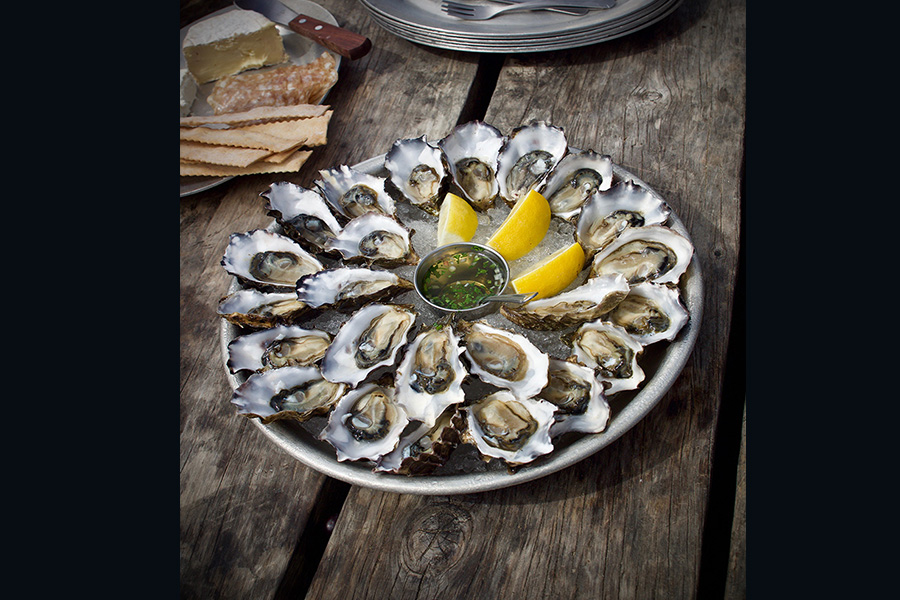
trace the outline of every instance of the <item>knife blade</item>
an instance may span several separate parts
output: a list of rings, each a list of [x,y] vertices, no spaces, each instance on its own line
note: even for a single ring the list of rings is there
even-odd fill
[[[277,0],[234,0],[234,4],[239,8],[257,12],[274,22],[282,25],[301,35],[306,37],[348,59],[355,60],[364,56],[371,50],[372,45],[370,40],[364,36],[340,27],[318,20],[307,15],[299,14]]]

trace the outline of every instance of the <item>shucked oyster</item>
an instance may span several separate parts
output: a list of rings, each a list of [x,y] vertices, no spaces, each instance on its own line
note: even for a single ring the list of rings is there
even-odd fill
[[[604,192],[596,193],[589,197],[582,207],[576,226],[576,239],[581,244],[589,258],[607,246],[628,228],[662,224],[666,222],[670,211],[665,202],[640,185],[629,181],[619,183]]]
[[[555,406],[548,401],[532,398],[517,398],[508,390],[501,390],[490,394],[478,401],[462,408],[466,415],[467,427],[462,436],[463,441],[474,445],[486,461],[498,457],[512,467],[527,463],[553,450],[549,430],[554,421]]]
[[[312,308],[330,308],[340,310],[354,309],[368,302],[381,301],[414,288],[412,283],[390,271],[360,267],[340,267],[320,271],[303,277],[297,283],[297,298]]]
[[[597,319],[614,308],[628,294],[629,286],[623,275],[615,273],[589,279],[581,285],[571,290],[554,296],[530,301],[524,305],[512,306],[503,305],[499,311],[511,321],[523,327],[538,330],[552,330],[561,329]]]
[[[310,366],[321,360],[331,341],[331,336],[323,331],[307,329],[296,326],[279,325],[272,328],[238,336],[230,341],[227,348],[229,357],[227,363],[229,369],[233,374],[243,370],[258,371],[289,366]]]
[[[234,391],[232,401],[238,408],[238,413],[250,417],[259,417],[262,423],[267,423],[284,418],[300,421],[304,421],[315,415],[327,413],[347,389],[347,385],[325,381],[316,367],[303,367],[291,366],[254,373]]]
[[[631,286],[646,281],[675,284],[688,267],[693,253],[693,246],[689,240],[672,229],[659,225],[653,225],[628,229],[622,233],[610,244],[594,256],[590,271],[590,277],[611,273],[622,273]]]
[[[269,189],[259,194],[267,199],[266,209],[282,226],[288,236],[315,252],[323,250],[327,240],[333,237],[340,231],[341,227],[320,193],[289,182],[277,182],[270,185]]]
[[[389,268],[405,264],[415,264],[419,258],[411,243],[411,236],[414,232],[408,229],[396,219],[379,213],[368,213],[355,218],[347,223],[339,235],[327,242],[326,250],[339,252],[346,262],[364,262],[370,265],[375,264]]]
[[[336,212],[348,220],[369,212],[375,212],[387,215],[393,215],[396,211],[394,201],[386,191],[384,178],[372,175],[352,168],[346,165],[335,168],[320,170],[321,179],[315,182],[325,199]]]
[[[626,297],[608,314],[603,318],[622,327],[645,346],[663,340],[672,340],[689,320],[689,313],[682,303],[677,289],[665,285],[650,283],[642,283],[632,287]]]
[[[253,286],[271,290],[292,291],[301,276],[324,269],[323,264],[314,256],[306,251],[296,242],[285,236],[261,229],[257,229],[246,233],[232,233],[221,263],[225,270]]]
[[[433,425],[422,423],[401,437],[396,448],[378,460],[375,470],[407,475],[424,475],[429,474],[445,463],[451,453],[461,441],[460,436],[465,424],[462,416],[456,408],[452,406],[438,417]]]
[[[412,204],[431,214],[437,215],[450,175],[449,166],[442,150],[426,141],[426,135],[418,138],[408,138],[395,141],[385,157],[385,167],[390,173],[390,181]]]
[[[621,327],[608,322],[598,320],[581,325],[573,332],[564,336],[564,342],[571,346],[573,353],[568,359],[593,369],[600,380],[608,383],[606,394],[610,395],[625,390],[637,389],[645,375],[638,362],[639,357],[643,351],[643,345]]]
[[[540,121],[537,121],[514,129],[509,135],[499,153],[497,171],[497,178],[500,195],[508,205],[513,206],[518,199],[539,186],[568,150],[567,140],[562,129]]]
[[[345,383],[355,387],[377,368],[393,364],[401,347],[406,344],[408,334],[413,326],[417,316],[411,306],[374,303],[367,306],[354,313],[341,327],[321,362],[321,369],[324,377],[330,381]]]
[[[430,426],[434,424],[436,418],[449,406],[463,402],[466,397],[461,385],[468,374],[460,358],[463,351],[458,338],[449,324],[441,327],[432,327],[420,333],[409,345],[397,371],[396,381],[397,401],[406,411],[410,419],[421,421]]]
[[[533,397],[547,384],[549,356],[543,352],[526,337],[516,333],[491,326],[481,320],[472,323],[459,325],[465,348],[464,353],[469,360],[471,372],[485,382],[511,391],[517,399]]]
[[[504,141],[504,137],[498,129],[480,121],[473,121],[458,126],[437,143],[448,160],[453,180],[462,192],[464,197],[478,210],[485,210],[492,205],[499,192],[499,185],[497,179],[497,163],[500,149]]]
[[[611,157],[589,150],[578,153],[568,154],[560,160],[556,167],[546,179],[541,192],[548,201],[553,215],[565,220],[574,221],[586,200],[597,191],[603,191],[611,188],[613,173]]]
[[[331,412],[327,425],[320,434],[320,439],[327,441],[335,448],[338,461],[355,460],[375,460],[392,451],[397,445],[403,431],[409,422],[402,408],[395,403],[393,387],[374,382],[365,384],[345,394]]]
[[[556,437],[570,431],[589,433],[598,433],[604,430],[609,421],[610,409],[604,393],[604,384],[597,379],[593,369],[570,361],[551,358],[550,363],[548,384],[537,397],[556,405],[555,421],[550,430],[551,436]]]
[[[259,328],[268,328],[280,324],[289,324],[295,321],[309,310],[306,304],[300,301],[294,292],[264,292],[249,288],[238,290],[220,300],[217,309],[218,314],[235,325]]]

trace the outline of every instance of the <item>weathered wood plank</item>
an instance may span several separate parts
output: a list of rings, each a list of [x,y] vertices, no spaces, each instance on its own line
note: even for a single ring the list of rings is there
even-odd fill
[[[746,405],[744,407],[740,452],[738,464],[733,522],[731,532],[732,541],[729,557],[729,564],[726,582],[726,591],[724,596],[725,600],[743,600],[746,596],[746,492]]]
[[[260,194],[273,181],[286,180],[311,187],[319,168],[354,163],[387,151],[394,139],[406,135],[442,136],[455,123],[478,65],[476,59],[449,60],[449,54],[427,50],[389,35],[372,23],[353,0],[318,0],[343,25],[371,38],[374,51],[358,61],[342,61],[339,82],[326,101],[334,110],[327,147],[319,148],[299,173],[283,176],[260,175],[236,178],[216,188],[181,200],[181,579],[183,598],[272,598],[277,592],[291,592],[279,587],[325,479],[278,449],[248,421],[237,416],[230,402],[231,392],[220,352],[216,304],[226,293],[231,280],[219,264],[230,233],[269,225]],[[230,3],[215,1],[186,3],[194,19]]]
[[[738,256],[740,184],[744,127],[744,3],[736,0],[712,0],[707,3],[686,2],[666,21],[631,36],[582,49],[507,58],[485,119],[504,131],[536,117],[565,127],[572,145],[605,152],[665,195],[691,233],[706,282],[704,316],[698,343],[680,379],[647,418],[611,446],[565,471],[531,483],[495,492],[461,497],[423,497],[377,493],[356,487],[351,491],[308,596],[317,599],[343,598],[350,589],[354,598],[690,598],[696,595],[713,445],[727,345]]]

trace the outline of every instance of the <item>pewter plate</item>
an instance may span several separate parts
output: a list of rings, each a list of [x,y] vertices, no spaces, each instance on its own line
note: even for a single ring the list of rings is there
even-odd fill
[[[316,43],[310,39],[300,35],[276,23],[276,27],[281,35],[285,50],[291,62],[296,65],[302,65],[313,61],[324,52],[330,52],[336,60],[336,69],[340,67],[341,56]],[[180,181],[180,197],[191,195],[214,187],[232,179],[232,176],[223,177],[181,176]],[[286,5],[297,12],[337,26],[337,21],[331,13],[316,3],[306,0],[280,0]],[[215,81],[199,86],[196,98],[191,108],[190,115],[210,115],[214,112],[206,100],[212,91]],[[220,14],[239,9],[233,5],[210,14],[197,21],[199,22]],[[180,29],[180,47],[183,42],[190,25]],[[180,51],[180,68],[185,68],[186,64],[184,54]]]
[[[348,483],[388,492],[428,495],[451,495],[495,490],[534,480],[572,466],[602,449],[623,435],[649,413],[674,383],[685,366],[697,338],[702,316],[703,285],[700,266],[696,254],[679,284],[683,301],[691,317],[673,342],[661,342],[648,347],[640,363],[646,374],[646,379],[639,390],[622,392],[610,397],[611,419],[605,431],[598,434],[567,434],[554,441],[555,450],[512,473],[497,461],[486,463],[479,458],[472,446],[461,445],[455,450],[447,464],[431,476],[407,476],[373,471],[371,464],[363,462],[339,462],[331,445],[316,438],[327,422],[325,417],[316,417],[303,424],[281,419],[266,426],[253,417],[251,423],[281,449],[306,465],[326,475]],[[513,277],[560,246],[552,244],[566,238],[571,244],[571,224],[552,223],[545,242],[526,257],[512,262]],[[398,217],[416,231],[412,240],[418,254],[423,256],[433,249],[415,238],[427,233],[427,227],[436,228],[436,217],[431,217],[406,202],[398,202]],[[559,332],[534,332],[516,327],[497,312],[485,318],[490,323],[526,334],[549,354],[565,358],[567,349],[559,339]],[[421,313],[417,324],[430,323],[435,318],[414,292],[405,292],[392,301],[415,304]],[[241,333],[239,328],[222,319],[220,342],[224,366],[228,359],[228,343]],[[383,154],[357,164],[354,168],[379,176],[387,176]],[[305,322],[304,326],[319,327],[333,333],[345,317],[333,314]],[[480,214],[479,232],[473,242],[497,226],[504,216],[502,207],[499,214],[492,217]],[[656,191],[633,174],[617,165],[613,165],[614,182],[631,180],[661,197]],[[690,238],[684,224],[679,220],[670,203],[669,227]],[[225,365],[225,374],[235,390],[246,378],[242,375],[232,375]],[[415,266],[400,267],[396,272],[411,281]],[[241,287],[236,278],[229,289],[230,294]],[[273,221],[270,230],[281,232],[280,226]]]

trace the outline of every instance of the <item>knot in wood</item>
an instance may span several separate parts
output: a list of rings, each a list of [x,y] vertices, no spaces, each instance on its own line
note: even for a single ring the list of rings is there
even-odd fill
[[[403,564],[410,572],[421,575],[427,572],[431,575],[445,571],[457,561],[463,546],[471,534],[472,524],[472,515],[461,507],[448,503],[441,503],[420,508],[411,518],[405,532],[405,541],[401,558]]]

